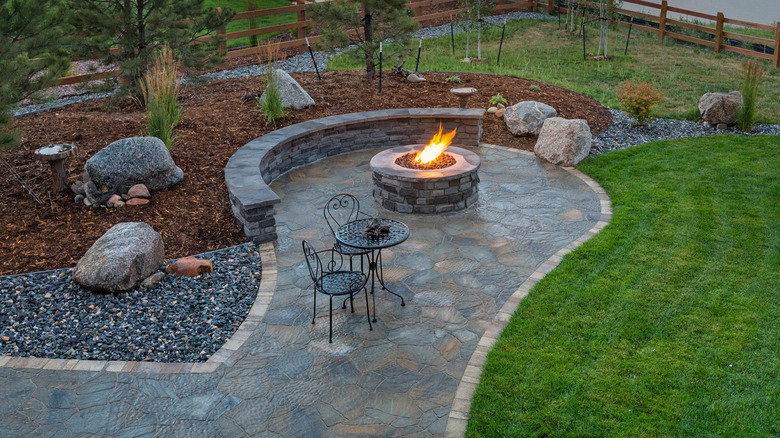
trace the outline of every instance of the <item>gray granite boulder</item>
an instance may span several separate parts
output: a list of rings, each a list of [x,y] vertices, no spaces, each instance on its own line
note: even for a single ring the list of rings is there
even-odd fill
[[[734,91],[730,93],[707,93],[703,95],[698,104],[703,120],[712,125],[725,124],[729,125],[736,122],[737,115],[743,103],[742,97],[740,91]]]
[[[136,184],[145,184],[149,190],[160,190],[168,188],[180,182],[183,178],[183,171],[175,165],[168,150],[162,140],[155,137],[133,137],[119,140],[110,144],[88,159],[84,168],[84,184],[92,182],[97,189],[108,188],[111,194],[116,193],[124,193]]]
[[[551,117],[557,117],[557,111],[552,107],[546,104],[534,101],[524,101],[506,108],[504,114],[504,120],[512,135],[522,135],[529,134],[538,136],[545,120]]]
[[[80,285],[93,291],[115,293],[129,290],[148,277],[162,266],[164,259],[164,246],[162,238],[150,225],[140,222],[128,222],[116,224],[112,227],[92,245],[85,255],[80,259],[73,273],[73,279]]]
[[[284,108],[292,107],[297,110],[303,109],[315,105],[313,98],[303,89],[299,83],[283,70],[277,68],[274,78],[274,82],[281,97]],[[265,90],[258,100],[264,101],[266,95]]]
[[[556,165],[573,166],[577,164],[588,156],[592,142],[592,135],[587,121],[580,119],[567,119],[555,117],[545,120],[534,149],[536,156]]]

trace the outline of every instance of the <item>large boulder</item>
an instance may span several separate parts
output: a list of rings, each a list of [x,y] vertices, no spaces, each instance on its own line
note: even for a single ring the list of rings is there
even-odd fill
[[[277,69],[274,76],[274,83],[282,99],[282,103],[285,108],[291,107],[297,110],[303,109],[315,105],[313,98],[303,89],[299,83],[283,70]],[[264,101],[266,97],[266,92],[264,91],[259,100]]]
[[[85,255],[80,259],[73,273],[74,280],[83,287],[100,292],[123,292],[133,288],[151,274],[162,266],[164,259],[164,245],[161,236],[147,223],[128,222],[116,224],[112,227],[92,245]]]
[[[84,183],[88,185],[91,181],[97,189],[107,188],[109,196],[115,193],[125,193],[133,186],[137,184],[144,184],[150,190],[160,190],[168,188],[180,182],[183,178],[183,171],[175,165],[168,150],[161,139],[154,137],[133,137],[119,140],[110,144],[88,159],[84,168]]]
[[[552,107],[546,104],[534,101],[524,101],[506,108],[504,114],[504,120],[512,135],[526,135],[524,134],[538,135],[546,119],[557,116],[557,111]]]
[[[730,93],[707,93],[703,95],[698,104],[702,117],[707,123],[715,125],[720,124],[732,124],[736,122],[738,112],[743,104],[742,94],[738,91],[734,91]]]
[[[592,142],[592,135],[587,121],[580,119],[567,119],[555,117],[547,119],[544,123],[535,146],[534,151],[538,157],[554,164],[565,166],[574,166],[588,156]]]

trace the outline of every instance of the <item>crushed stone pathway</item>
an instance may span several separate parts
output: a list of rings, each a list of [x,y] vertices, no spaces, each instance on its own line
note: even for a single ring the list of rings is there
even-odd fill
[[[374,210],[368,162],[376,151],[363,151],[331,158],[288,172],[271,185],[282,200],[278,210],[277,287],[265,316],[230,361],[208,374],[168,374],[59,371],[0,368],[0,436],[227,436],[309,437],[326,436],[444,436],[458,386],[478,343],[508,298],[549,258],[590,231],[603,214],[598,194],[574,173],[513,149],[486,146],[475,149],[482,159],[479,203],[475,207],[456,213],[436,216],[395,214],[383,211],[382,215],[408,223],[412,236],[404,243],[384,253],[385,279],[408,300],[406,307],[381,290],[376,293],[378,321],[370,332],[365,317],[365,300],[355,300],[355,313],[334,308],[334,343],[328,344],[327,303],[320,298],[315,326],[312,322],[312,293],[299,242],[305,238],[321,249],[333,244],[320,210],[330,195],[340,192],[355,193],[364,209]]]

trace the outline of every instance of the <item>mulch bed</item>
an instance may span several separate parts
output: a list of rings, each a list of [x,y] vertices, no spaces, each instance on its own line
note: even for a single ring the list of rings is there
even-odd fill
[[[73,193],[50,194],[51,184],[49,166],[34,159],[34,149],[53,143],[72,143],[80,147],[77,155],[65,161],[70,183],[81,178],[85,161],[106,145],[121,138],[144,135],[144,115],[142,110],[132,105],[106,111],[103,100],[94,100],[18,119],[15,124],[25,132],[21,148],[1,154],[44,202],[39,206],[5,168],[0,168],[0,235],[1,275],[29,272],[74,266],[94,241],[118,222],[141,221],[148,223],[163,236],[167,257],[174,258],[213,250],[245,242],[246,238],[232,215],[223,176],[224,167],[232,153],[249,141],[274,129],[264,123],[253,102],[242,102],[242,94],[262,92],[262,79],[255,77],[219,81],[185,87],[182,94],[184,114],[171,155],[185,173],[184,181],[174,188],[153,194],[151,202],[144,206],[115,209],[89,208],[73,203]],[[457,98],[448,93],[453,84],[444,81],[452,74],[426,73],[427,82],[409,83],[399,76],[388,75],[383,78],[383,93],[377,93],[377,80],[363,80],[361,72],[324,72],[320,82],[314,74],[293,75],[317,102],[317,106],[292,113],[282,126],[331,115],[379,109],[418,107],[458,107]],[[605,131],[611,123],[610,112],[595,100],[562,88],[517,78],[463,73],[458,75],[464,81],[462,86],[473,86],[480,91],[472,98],[470,107],[487,107],[489,97],[500,92],[511,104],[525,100],[541,101],[555,107],[561,117],[587,119],[595,135]],[[483,142],[530,150],[535,143],[535,137],[513,137],[502,121],[486,113],[483,124]],[[528,90],[531,84],[539,85],[541,92]]]

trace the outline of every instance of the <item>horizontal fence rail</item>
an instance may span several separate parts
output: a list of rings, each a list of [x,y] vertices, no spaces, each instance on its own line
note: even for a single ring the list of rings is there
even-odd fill
[[[780,68],[780,23],[774,26],[727,18],[720,11],[715,15],[669,6],[666,0],[659,3],[642,0],[623,0],[623,2],[646,7],[657,11],[657,13],[647,13],[620,8],[616,11],[625,18],[616,24],[656,34],[660,40],[667,37],[712,48],[716,52],[729,51],[772,61],[775,68]],[[296,0],[297,4],[283,7],[242,12],[235,15],[231,21],[246,20],[283,14],[296,13],[296,20],[286,23],[232,32],[227,32],[225,28],[218,30],[217,35],[222,38],[218,50],[228,53],[225,58],[229,59],[260,54],[258,47],[250,47],[227,50],[227,41],[287,31],[295,32],[295,39],[279,43],[280,49],[300,49],[306,46],[306,38],[314,22],[307,19],[305,0]],[[457,0],[414,0],[406,6],[414,12],[414,20],[420,23],[444,19],[455,19],[462,10]],[[566,7],[553,0],[526,0],[516,1],[498,0],[494,10],[501,13],[512,11],[535,11],[543,8],[549,13],[566,13]],[[90,73],[59,78],[58,85],[72,84],[118,76],[118,69],[99,73]],[[724,30],[725,25],[774,32],[774,39],[765,38]],[[669,11],[714,22],[714,27],[668,18]],[[584,0],[574,0],[578,7],[585,6],[593,11],[598,9],[598,2]],[[197,38],[192,44],[206,44],[217,40],[214,35]],[[680,29],[690,29],[696,36],[681,34]],[[313,36],[308,39],[312,43],[319,41],[320,36]],[[596,17],[586,11],[585,17]],[[755,48],[763,46],[763,51]],[[115,53],[121,49],[114,48]]]
[[[728,51],[771,61],[775,68],[780,68],[780,22],[774,26],[727,18],[720,11],[715,15],[669,6],[666,0],[659,3],[642,0],[623,0],[623,4],[628,3],[658,10],[656,13],[639,12],[621,8],[615,9],[623,18],[616,23],[625,27],[631,26],[635,29],[656,34],[661,41],[666,37],[712,48],[717,53]],[[774,39],[764,38],[733,31],[724,30],[725,24],[746,29],[754,29],[774,33]],[[584,15],[589,18],[598,18],[595,14],[599,6],[597,2],[585,0],[574,0],[578,7],[584,7]],[[714,27],[668,18],[669,12],[695,17],[713,22]],[[558,3],[555,7],[559,13],[566,13],[567,7]],[[688,29],[690,34],[684,34],[684,29]]]

